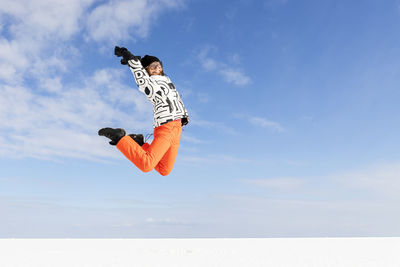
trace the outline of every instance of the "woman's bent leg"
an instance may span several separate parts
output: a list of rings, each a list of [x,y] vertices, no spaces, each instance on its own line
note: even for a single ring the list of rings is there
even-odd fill
[[[171,127],[166,124],[158,127],[154,130],[154,138],[153,142],[149,145],[144,145],[145,150],[135,142],[131,137],[127,136],[124,137],[118,142],[117,147],[134,165],[144,172],[148,172],[152,170],[159,162],[164,155],[169,149],[172,141]]]

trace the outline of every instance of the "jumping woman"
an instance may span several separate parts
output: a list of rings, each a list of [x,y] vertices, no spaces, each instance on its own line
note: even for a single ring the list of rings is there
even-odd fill
[[[142,134],[134,134],[126,135],[125,129],[119,128],[103,128],[99,130],[98,134],[111,139],[110,144],[115,146],[135,165],[144,172],[148,172],[154,169],[164,176],[169,174],[173,167],[178,151],[182,127],[189,122],[188,114],[180,97],[174,85],[168,77],[163,73],[163,64],[157,57],[146,55],[142,58],[139,56],[135,56],[125,48],[116,46],[114,52],[116,56],[122,57],[121,64],[128,65],[132,73],[140,91],[144,93],[148,99],[153,104],[154,118],[154,125],[153,140],[151,144],[144,142],[144,138]]]

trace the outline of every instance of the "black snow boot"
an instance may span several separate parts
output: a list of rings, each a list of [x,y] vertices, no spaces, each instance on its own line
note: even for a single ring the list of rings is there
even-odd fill
[[[144,144],[144,138],[142,134],[129,134],[130,137],[137,143],[141,146]]]
[[[112,140],[108,143],[112,145],[117,145],[117,144],[121,138],[125,136],[126,134],[125,130],[120,128],[112,129],[114,128],[103,128],[98,131],[98,135],[107,137],[108,138]]]

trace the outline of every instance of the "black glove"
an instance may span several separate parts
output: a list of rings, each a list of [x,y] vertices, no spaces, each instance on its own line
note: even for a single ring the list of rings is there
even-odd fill
[[[142,58],[139,56],[135,56],[129,51],[124,47],[121,47],[115,46],[114,53],[117,57],[123,57],[121,60],[121,64],[126,65],[127,65],[129,60],[139,60]]]

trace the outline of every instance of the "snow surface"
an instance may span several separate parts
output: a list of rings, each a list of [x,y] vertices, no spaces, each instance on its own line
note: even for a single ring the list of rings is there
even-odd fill
[[[151,266],[200,266],[204,267],[217,266],[292,266],[340,266],[363,267],[400,266],[400,238],[290,238],[230,239],[213,239],[208,239],[0,239],[0,266],[21,266],[25,267],[36,266],[41,267],[52,266],[138,266],[142,267]]]

